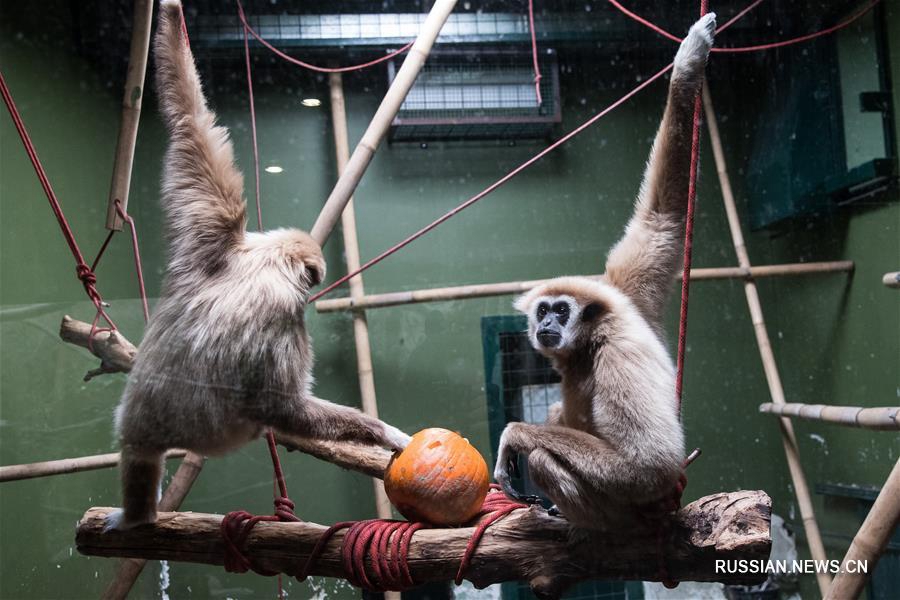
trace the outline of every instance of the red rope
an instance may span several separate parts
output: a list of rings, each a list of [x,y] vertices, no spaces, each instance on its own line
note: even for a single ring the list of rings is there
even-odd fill
[[[297,59],[286,54],[278,49],[263,38],[250,26],[242,7],[240,0],[237,0],[239,18],[244,27],[259,43],[284,60],[301,67],[314,71],[324,73],[340,73],[361,70],[389,60],[407,51],[413,46],[414,42],[410,42],[399,49],[384,56],[365,63],[343,67],[329,68],[317,66]]]
[[[262,221],[260,195],[260,175],[256,120],[255,105],[253,90],[251,64],[249,48],[248,31],[248,25],[244,24],[243,31],[247,84],[248,92],[252,139],[255,175],[255,198],[257,214],[257,223],[259,232],[263,230]],[[240,11],[240,3],[238,5]]]
[[[64,214],[61,206],[48,178],[1,71],[0,71],[0,92],[37,176],[50,204],[51,209],[59,225],[65,240],[75,260],[77,277],[81,281],[87,295],[98,311],[94,323],[101,317],[115,330],[116,325],[105,311],[102,298],[96,287],[97,280],[92,268],[87,265],[70,226]],[[94,326],[89,341],[96,332]]]
[[[881,0],[872,0],[860,10],[838,24],[819,31],[785,40],[741,47],[715,47],[710,50],[715,53],[742,53],[767,50],[788,46],[804,42],[833,33],[849,25],[870,11]],[[628,17],[672,41],[680,43],[682,39],[650,21],[628,9],[616,0],[608,0],[613,6]],[[717,34],[722,32],[743,16],[762,2],[764,0],[756,0],[717,30]]]
[[[400,591],[414,587],[416,583],[411,574],[408,561],[409,549],[413,535],[420,529],[431,528],[430,524],[391,520],[371,519],[373,520],[339,522],[331,526],[321,535],[297,577],[301,581],[306,578],[335,534],[346,529],[340,548],[341,562],[347,578],[353,585],[372,591]],[[513,511],[527,506],[506,497],[496,485],[492,485],[492,492],[488,493],[479,512],[472,520],[478,519],[461,561],[455,581],[460,584],[471,563],[474,554],[486,530],[495,522]]]
[[[576,136],[671,70],[674,64],[670,63],[610,105],[573,130],[520,165],[509,172],[500,179],[442,216],[367,262],[355,270],[347,274],[309,298],[309,302],[313,302],[332,291],[347,281],[382,261],[389,256],[400,250],[480,200],[504,184],[554,150]]]
[[[144,280],[138,242],[136,227],[133,217],[123,211],[121,206],[121,202],[118,199],[114,201],[116,211],[119,217],[129,225],[131,236],[133,253],[136,271],[136,275],[138,280],[140,297],[142,302],[142,306],[145,323],[149,321],[149,309]]]
[[[535,89],[538,107],[542,104],[542,97],[540,88],[540,84],[542,77],[540,70],[538,59],[538,52],[534,21],[534,15],[533,0],[528,0],[528,12],[530,35],[531,39]]]

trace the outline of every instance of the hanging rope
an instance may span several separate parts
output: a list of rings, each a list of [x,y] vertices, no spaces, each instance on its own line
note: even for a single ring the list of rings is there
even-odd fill
[[[819,31],[785,40],[755,45],[738,47],[713,47],[710,52],[719,53],[742,53],[760,51],[784,47],[801,43],[823,36],[831,34],[849,25],[867,13],[882,0],[871,0],[859,10],[846,19],[831,27]],[[607,0],[615,8],[630,18],[670,40],[679,43],[683,40],[659,26],[628,9],[616,0]],[[757,0],[741,11],[725,24],[717,30],[718,33],[725,30],[764,0]]]
[[[243,33],[247,84],[251,125],[253,155],[254,159],[255,181],[255,198],[257,214],[257,224],[259,232],[263,230],[262,222],[260,192],[260,175],[256,120],[255,105],[252,80],[251,62],[249,48],[248,31],[248,27],[245,22],[243,29]],[[240,3],[238,2],[239,11],[241,10]]]
[[[373,66],[391,59],[407,51],[413,46],[414,42],[410,42],[399,49],[384,56],[365,63],[342,67],[330,68],[317,66],[300,60],[290,56],[281,51],[260,36],[250,25],[243,10],[240,0],[236,0],[238,9],[238,16],[246,32],[248,32],[261,44],[277,56],[291,63],[309,70],[324,73],[340,73],[361,70]]]
[[[534,13],[533,0],[528,0],[528,16],[531,41],[531,47],[533,63],[534,81],[536,97],[538,106],[542,105],[542,98],[540,84],[542,77],[539,65],[538,54],[534,21]]]
[[[133,218],[122,209],[121,203],[118,199],[114,201],[116,211],[119,217],[128,224],[130,229],[133,253],[137,278],[139,286],[139,292],[142,306],[145,325],[149,320],[149,309],[144,280],[143,276],[142,263],[140,255],[136,226]],[[101,251],[105,248],[110,238],[108,237]],[[95,266],[99,257],[95,261]],[[111,234],[115,231],[110,231]]]
[[[88,297],[94,305],[97,311],[89,341],[96,332],[96,324],[101,317],[109,324],[110,328],[115,329],[116,325],[105,311],[103,299],[96,287],[97,280],[92,268],[87,265],[56,195],[52,187],[19,112],[16,104],[5,81],[2,72],[0,72],[0,91],[23,145],[50,204],[51,209],[59,225],[65,240],[75,260],[76,266],[76,275],[81,282]]]

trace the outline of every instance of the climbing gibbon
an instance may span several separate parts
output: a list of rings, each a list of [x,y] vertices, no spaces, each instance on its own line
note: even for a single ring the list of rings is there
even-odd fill
[[[181,447],[209,455],[222,454],[259,436],[266,428],[306,437],[377,444],[392,449],[405,448],[410,438],[401,431],[355,409],[320,400],[311,394],[313,354],[304,324],[304,312],[310,288],[320,283],[325,275],[325,262],[319,246],[306,232],[284,228],[263,233],[247,232],[242,177],[235,165],[227,130],[215,124],[215,115],[207,106],[193,58],[182,32],[182,14],[179,0],[162,0],[155,42],[156,82],[160,108],[170,139],[163,167],[162,200],[169,246],[168,266],[161,296],[149,323],[115,416],[115,428],[122,448],[121,471],[124,509],[109,520],[108,527],[123,529],[155,520],[164,451]]]
[[[528,338],[535,349],[549,358],[562,378],[562,401],[551,406],[546,424],[508,423],[500,441],[494,477],[510,496],[523,497],[511,487],[510,474],[516,467],[516,455],[526,455],[529,476],[574,526],[590,529],[608,529],[625,522],[636,506],[651,505],[671,494],[681,473],[684,454],[684,436],[676,406],[675,367],[663,339],[661,318],[674,277],[680,270],[688,192],[694,104],[702,84],[705,67],[715,32],[715,14],[709,13],[692,26],[676,54],[663,118],[653,145],[633,215],[621,240],[610,250],[605,273],[599,280],[581,277],[559,277],[535,288],[517,299],[514,307],[528,316]]]

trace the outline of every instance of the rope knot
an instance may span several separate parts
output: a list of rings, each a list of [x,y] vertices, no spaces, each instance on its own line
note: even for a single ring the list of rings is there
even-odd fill
[[[281,496],[274,498],[274,515],[281,521],[295,522],[300,520],[294,513],[295,504],[288,497]]]
[[[76,267],[76,274],[79,280],[82,282],[86,289],[92,288],[96,285],[97,279],[95,274],[87,264],[83,263],[79,263]]]

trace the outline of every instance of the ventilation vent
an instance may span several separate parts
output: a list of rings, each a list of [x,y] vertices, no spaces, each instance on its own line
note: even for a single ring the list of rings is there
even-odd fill
[[[548,137],[554,126],[561,121],[557,56],[552,50],[543,50],[540,58],[542,103],[538,104],[531,53],[515,51],[481,50],[458,53],[433,54],[419,76],[392,124],[390,138],[392,142],[453,140],[519,139]],[[389,61],[388,74],[391,82],[396,74],[397,61]]]

